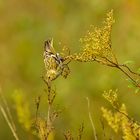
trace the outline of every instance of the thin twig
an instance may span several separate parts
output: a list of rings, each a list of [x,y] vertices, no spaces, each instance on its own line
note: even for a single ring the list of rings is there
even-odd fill
[[[140,76],[140,74],[133,71],[125,64],[120,64],[122,65],[118,65],[126,68],[127,68],[129,72],[135,75]]]
[[[88,106],[88,113],[89,117],[92,127],[95,140],[97,140],[97,135],[95,127],[93,121],[90,111],[90,102],[88,97],[86,97]]]
[[[43,95],[41,95],[37,97],[35,101],[36,105],[36,111],[35,124],[37,124],[38,114],[38,112],[39,110],[41,97]]]
[[[16,127],[13,120],[10,109],[9,110],[8,104],[6,100],[2,94],[1,92],[1,88],[0,90],[0,96],[6,108],[6,111],[12,125],[15,131],[16,131]]]
[[[13,127],[6,113],[6,112],[2,106],[0,104],[0,109],[2,113],[2,114],[4,117],[12,133],[16,140],[19,140],[18,136]]]
[[[48,138],[51,132],[50,129],[51,126],[52,128],[52,123],[50,119],[51,117],[51,108],[52,104],[51,93],[52,91],[51,86],[51,82],[49,82],[45,80],[45,82],[47,86],[48,90],[47,89],[48,99],[47,97],[48,104],[47,117],[47,130],[48,130],[47,134],[45,138],[45,140],[48,140]]]
[[[48,110],[47,119],[48,127],[50,124],[50,113],[51,107],[52,106],[48,105]]]
[[[123,65],[115,63],[105,57],[104,59],[105,59],[110,63],[114,66],[113,67],[117,68],[118,69],[124,73],[128,78],[132,80],[132,81],[135,86],[140,88],[140,86],[134,78],[125,71],[122,67],[122,66],[126,68],[127,68],[130,73],[135,75],[140,76],[140,75],[132,71],[127,65]]]
[[[16,127],[13,120],[10,109],[9,108],[6,100],[2,94],[1,87],[0,90],[0,96],[3,103],[6,109],[6,110],[3,108],[1,104],[0,105],[0,109],[2,113],[2,114],[6,121],[12,132],[14,137],[15,137],[16,140],[19,140],[16,130]]]
[[[77,140],[81,140],[82,138],[84,128],[84,124],[82,123],[79,129]]]
[[[117,68],[125,74],[128,78],[132,80],[132,81],[135,86],[140,88],[140,86],[134,78],[133,78],[126,72],[119,66],[117,67],[115,68]]]

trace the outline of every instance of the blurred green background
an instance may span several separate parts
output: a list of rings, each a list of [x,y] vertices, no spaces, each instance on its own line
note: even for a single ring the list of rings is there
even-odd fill
[[[43,92],[45,86],[41,78],[44,66],[43,61],[43,42],[50,37],[54,39],[54,46],[58,51],[64,46],[69,47],[72,53],[80,49],[81,44],[80,44],[79,40],[86,32],[91,24],[100,26],[105,18],[108,11],[114,8],[114,14],[115,22],[112,33],[112,43],[114,51],[121,63],[132,59],[135,63],[130,67],[137,70],[140,65],[139,61],[140,57],[140,1],[138,0],[57,0],[0,0],[0,84],[2,91],[8,102],[17,126],[19,135],[22,140],[29,139],[37,139],[35,138],[30,138],[27,133],[18,122],[15,113],[15,108],[11,98],[15,90],[20,90],[26,95],[26,101],[30,103],[30,108],[34,117],[35,113],[35,105],[34,101],[35,97]],[[140,94],[134,94],[134,91],[128,88],[126,78],[122,73],[114,69],[95,63],[82,63],[74,62],[70,64],[71,74],[67,79],[59,78],[55,81],[55,86],[58,94],[55,103],[59,105],[60,108],[66,108],[59,119],[56,122],[55,139],[63,139],[63,131],[70,129],[75,134],[80,124],[84,122],[85,126],[83,138],[88,140],[93,139],[91,125],[88,117],[87,104],[85,97],[89,97],[91,104],[91,110],[98,135],[102,134],[100,121],[101,115],[100,106],[109,106],[109,104],[103,99],[102,94],[104,90],[113,89],[118,88],[120,101],[126,104],[129,114],[140,122],[140,113],[139,109],[140,103]],[[15,140],[1,113],[0,116],[0,140]],[[41,116],[45,115],[46,105],[42,103],[43,112],[40,112]]]

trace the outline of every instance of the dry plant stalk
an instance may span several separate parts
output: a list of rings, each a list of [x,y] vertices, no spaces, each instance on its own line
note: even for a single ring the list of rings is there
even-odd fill
[[[45,42],[44,51],[44,62],[46,71],[45,76],[42,76],[42,78],[45,83],[47,88],[45,91],[45,92],[47,95],[47,103],[48,107],[47,112],[47,119],[42,119],[38,117],[38,111],[40,103],[41,96],[39,96],[36,100],[36,127],[39,132],[39,137],[40,135],[41,140],[48,140],[48,139],[50,135],[54,130],[55,129],[53,125],[55,120],[56,120],[61,112],[61,110],[56,110],[52,109],[52,107],[54,102],[55,96],[56,98],[56,93],[52,86],[52,81],[56,79],[59,75],[61,75],[65,77],[65,79],[67,75],[65,74],[64,76],[64,71],[66,71],[66,67],[67,68],[70,69],[67,67],[66,66],[66,64],[63,64],[63,60],[59,55],[58,53],[54,54],[53,50],[54,52],[53,44],[52,40],[49,40]]]
[[[84,125],[83,122],[78,130],[78,134],[76,139],[75,137],[75,139],[80,140],[82,139],[82,137],[84,129]],[[70,130],[67,131],[63,134],[65,139],[66,140],[74,140],[74,137],[73,136]]]
[[[78,131],[78,133],[77,140],[81,140],[82,138],[83,133],[84,129],[84,124],[82,123]]]
[[[88,97],[86,97],[87,102],[88,106],[88,113],[89,117],[92,127],[94,138],[95,140],[99,140],[97,138],[97,135],[94,123],[93,122],[92,116],[90,110],[90,101]]]
[[[13,120],[10,110],[8,106],[7,102],[1,92],[1,87],[0,90],[0,97],[3,103],[4,107],[3,107],[1,103],[0,105],[0,110],[8,125],[13,135],[16,140],[20,140],[19,139],[17,132],[16,127]]]
[[[36,118],[36,127],[39,132],[39,137],[40,135],[41,140],[48,140],[48,139],[50,135],[54,130],[55,129],[53,125],[55,120],[56,120],[61,112],[61,110],[56,110],[52,109],[52,107],[54,100],[56,96],[56,93],[52,88],[51,84],[49,84],[50,86],[49,88],[47,83],[47,89],[49,90],[45,90],[45,91],[47,95],[47,102],[48,106],[47,113],[47,117],[48,118],[44,119],[39,118],[37,114],[40,102],[40,97],[37,104],[35,105],[37,105]],[[46,80],[45,83],[47,82]]]
[[[64,136],[65,140],[73,140],[74,139],[71,132],[70,131],[69,129],[68,131],[64,133]]]

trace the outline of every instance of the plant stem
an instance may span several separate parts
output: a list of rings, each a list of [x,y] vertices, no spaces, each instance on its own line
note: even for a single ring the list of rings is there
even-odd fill
[[[134,79],[126,72],[119,66],[115,67],[117,68],[125,74],[128,78],[132,80],[132,81],[135,86],[140,88],[140,86],[136,81],[135,79]]]
[[[95,128],[91,114],[90,109],[90,102],[88,97],[86,97],[88,106],[88,113],[90,121],[92,126],[94,137],[95,140],[98,140],[97,137],[96,129]]]
[[[4,117],[12,133],[16,140],[20,140],[19,139],[16,132],[11,123],[6,113],[6,112],[2,106],[0,104],[0,109],[2,113],[2,114]]]

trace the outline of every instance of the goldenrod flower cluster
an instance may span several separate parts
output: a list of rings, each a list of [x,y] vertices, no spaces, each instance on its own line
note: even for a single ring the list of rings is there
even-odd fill
[[[114,106],[114,102],[118,101],[116,93],[116,91],[112,92],[114,91],[110,90],[107,96],[107,92],[106,92],[102,95],[109,101],[116,111],[117,112],[112,112],[112,111],[107,109],[103,107],[101,108],[103,115],[103,116],[108,123],[109,126],[113,129],[115,133],[119,135],[122,134],[122,139],[125,140],[135,140],[140,139],[140,124],[138,122],[134,121],[134,119],[129,117],[127,112],[125,104],[122,104],[119,108],[118,106]],[[110,94],[113,92],[115,94]],[[118,104],[119,106],[119,103]]]
[[[103,116],[107,121],[109,126],[117,133],[120,127],[120,126],[121,116],[120,118],[121,114],[117,112],[118,113],[113,114],[111,110],[105,109],[107,108],[102,107],[101,109],[103,114]]]
[[[72,57],[71,55],[71,59],[77,60],[83,62],[96,61],[103,64],[108,65],[114,65],[112,64],[117,62],[115,55],[113,53],[111,46],[111,34],[112,26],[115,21],[113,17],[113,10],[111,10],[107,15],[107,17],[105,21],[103,22],[103,26],[99,28],[100,27],[96,27],[92,26],[91,27],[87,33],[84,37],[80,39],[80,41],[83,45],[83,49],[82,50],[79,54],[76,54]],[[111,63],[112,61],[113,63]]]
[[[118,107],[118,98],[117,91],[119,90],[115,89],[117,90],[112,90],[112,89],[108,91],[104,91],[103,96],[107,101],[111,103],[112,106],[117,107]]]

